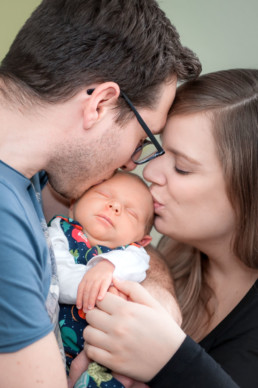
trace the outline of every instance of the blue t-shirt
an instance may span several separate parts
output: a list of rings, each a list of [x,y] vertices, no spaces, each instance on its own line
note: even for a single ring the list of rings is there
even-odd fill
[[[4,163],[0,161],[0,353],[14,352],[31,344],[45,336],[54,329],[46,307],[46,301],[48,297],[51,278],[51,263],[48,246],[44,234],[45,223],[40,200],[40,187],[47,182],[46,174],[36,174],[31,181]]]

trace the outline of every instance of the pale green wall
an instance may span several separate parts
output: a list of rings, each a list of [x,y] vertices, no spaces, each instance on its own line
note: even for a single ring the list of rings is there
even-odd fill
[[[182,43],[192,49],[199,57],[203,66],[203,72],[208,72],[223,69],[239,67],[258,67],[258,0],[192,0],[159,0],[160,7],[164,9],[170,19],[177,29],[180,34]]]
[[[257,41],[258,35],[258,25],[257,21],[258,9],[258,0],[217,0],[213,1],[209,0],[158,0],[161,7],[166,13],[176,27],[180,34],[182,43],[192,49],[199,57],[203,65],[203,73],[220,69],[240,67],[258,67],[258,45]],[[0,0],[0,60],[3,58],[17,32],[25,20],[41,1],[39,0]],[[159,235],[153,232],[154,244],[158,241]]]
[[[13,40],[18,31],[25,21],[30,15],[40,2],[40,0],[0,0],[0,61],[2,60]]]

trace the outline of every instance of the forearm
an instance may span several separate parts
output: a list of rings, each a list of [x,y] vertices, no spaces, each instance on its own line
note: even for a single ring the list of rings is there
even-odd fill
[[[1,374],[1,388],[12,388],[16,387],[23,388],[34,388],[37,386],[44,388],[63,388],[67,387],[67,381],[64,368],[54,334],[50,333],[45,337],[29,346],[21,350],[14,353],[10,353],[0,354]]]
[[[167,264],[158,250],[151,246],[148,246],[146,249],[150,257],[150,267],[147,272],[147,276],[145,280],[141,283],[150,293],[154,298],[160,302],[163,306],[174,318],[180,325],[182,320],[181,313],[179,307],[175,298],[175,293],[173,281],[169,268]]]
[[[166,388],[169,381],[174,388],[195,386],[199,388],[205,388],[208,386],[211,388],[215,388],[219,387],[224,388],[240,388],[232,379],[211,356],[208,355],[201,347],[188,337],[187,337],[176,353],[173,356],[170,360],[152,380],[148,383],[151,388]]]
[[[175,293],[173,281],[169,268],[166,262],[160,252],[152,246],[149,246],[145,248],[147,252],[150,256],[150,266],[147,272],[147,277],[141,284],[152,293],[152,290],[158,289],[156,290],[164,289],[174,295]],[[161,280],[162,278],[162,284]]]

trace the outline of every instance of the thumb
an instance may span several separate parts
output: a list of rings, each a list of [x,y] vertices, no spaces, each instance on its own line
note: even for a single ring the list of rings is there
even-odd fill
[[[113,283],[117,289],[126,295],[128,299],[129,300],[133,302],[151,307],[156,307],[154,308],[161,307],[161,306],[151,295],[143,286],[136,282],[132,281],[121,281],[117,279],[113,278]]]

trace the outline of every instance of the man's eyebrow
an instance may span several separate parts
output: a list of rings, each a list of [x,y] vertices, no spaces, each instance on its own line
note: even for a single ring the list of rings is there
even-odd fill
[[[201,163],[198,161],[194,159],[182,152],[178,150],[171,148],[169,148],[168,151],[172,153],[176,156],[181,157],[185,159],[191,163],[196,165],[201,166]]]

